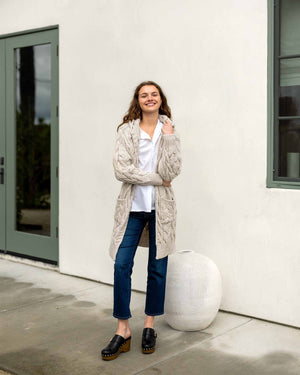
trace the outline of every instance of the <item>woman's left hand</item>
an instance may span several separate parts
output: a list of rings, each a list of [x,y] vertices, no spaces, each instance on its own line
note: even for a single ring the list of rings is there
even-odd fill
[[[168,120],[167,119],[164,123],[163,127],[162,128],[162,133],[166,135],[167,134],[173,134],[174,132],[173,127],[170,121]]]

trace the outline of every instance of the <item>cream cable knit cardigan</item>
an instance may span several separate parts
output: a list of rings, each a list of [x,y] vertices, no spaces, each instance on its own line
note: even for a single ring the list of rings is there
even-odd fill
[[[156,234],[157,253],[156,258],[159,259],[175,252],[176,208],[174,193],[172,187],[166,187],[161,184],[163,180],[168,181],[172,180],[179,175],[181,168],[180,138],[174,128],[174,134],[166,135],[162,135],[159,142],[156,169],[156,173],[147,172],[138,168],[140,130],[139,124],[140,119],[129,122],[121,126],[118,132],[115,151],[113,161],[114,170],[116,178],[123,182],[120,193],[118,197],[115,210],[113,230],[109,252],[114,261],[123,238],[127,224],[134,194],[135,185],[155,185]],[[147,224],[139,241],[139,246],[149,247],[149,230]],[[161,114],[159,118],[163,124],[167,117]]]

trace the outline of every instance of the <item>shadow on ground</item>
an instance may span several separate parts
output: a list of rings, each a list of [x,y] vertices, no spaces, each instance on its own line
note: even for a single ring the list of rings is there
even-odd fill
[[[16,265],[14,270],[12,266],[9,272],[14,272],[15,277],[0,277],[0,368],[17,375],[131,375],[135,374],[152,375],[289,375],[300,375],[299,347],[296,348],[299,338],[299,330],[230,314],[219,313],[213,324],[203,332],[185,332],[177,331],[169,327],[163,317],[156,317],[156,328],[158,335],[156,351],[150,355],[141,354],[141,336],[143,327],[145,294],[139,293],[132,293],[133,318],[131,319],[132,343],[130,352],[121,354],[115,361],[103,362],[100,356],[101,350],[108,342],[115,332],[116,322],[112,315],[112,287],[50,272],[42,272],[31,267]],[[37,281],[45,275],[44,283]],[[35,280],[36,284],[29,282]]]
[[[85,293],[81,293],[80,298],[71,294],[58,294],[46,288],[39,288],[30,283],[18,282],[12,278],[0,278],[0,289],[1,307],[0,322],[1,330],[0,353],[0,367],[21,375],[75,375],[114,374],[119,373],[123,375],[135,373],[164,360],[210,337],[209,333],[175,331],[166,324],[163,318],[157,319],[156,328],[159,336],[157,350],[154,354],[145,356],[141,352],[140,345],[144,314],[141,309],[133,310],[132,328],[132,347],[130,352],[122,355],[115,361],[109,363],[102,361],[100,354],[101,350],[107,343],[115,332],[115,320],[111,315],[111,309],[106,305],[101,306],[101,295],[98,304],[85,299]]]

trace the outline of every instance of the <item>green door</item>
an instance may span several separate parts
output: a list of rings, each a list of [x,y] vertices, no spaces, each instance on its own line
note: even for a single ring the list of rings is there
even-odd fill
[[[5,42],[2,40],[0,40],[0,249],[5,250],[5,188],[5,164],[4,166],[5,158],[5,63],[4,65],[5,57]]]
[[[2,118],[0,132],[5,132],[5,144],[2,151],[2,145],[0,140],[0,153],[4,154],[5,180],[1,187],[1,210],[4,206],[5,216],[1,213],[0,233],[5,232],[4,250],[15,253],[56,262],[58,261],[58,55],[58,30],[48,30],[10,37],[2,39],[2,50],[1,59],[5,58],[5,65],[1,62],[0,67],[5,66],[5,72],[1,72],[1,78],[5,73],[5,94],[1,93],[1,99],[5,97],[5,122]]]

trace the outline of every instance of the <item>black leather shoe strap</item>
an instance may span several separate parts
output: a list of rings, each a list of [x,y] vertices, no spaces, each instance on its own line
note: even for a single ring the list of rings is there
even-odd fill
[[[143,333],[143,337],[148,338],[152,338],[152,337],[156,338],[157,336],[157,335],[154,329],[150,328],[144,328]]]
[[[111,343],[115,343],[120,346],[125,342],[125,339],[121,336],[116,334],[113,338],[112,337]]]
[[[116,334],[111,340],[109,344],[102,350],[102,354],[113,354],[117,353],[120,347],[124,344],[126,340],[121,336]]]

